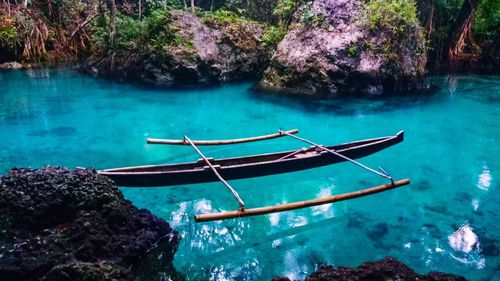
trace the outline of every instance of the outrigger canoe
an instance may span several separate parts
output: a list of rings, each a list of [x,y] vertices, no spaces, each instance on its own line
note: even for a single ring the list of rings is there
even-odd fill
[[[118,186],[141,187],[168,186],[212,182],[218,181],[222,178],[228,180],[248,178],[299,171],[333,164],[367,156],[402,142],[404,138],[404,132],[400,131],[396,135],[357,141],[331,146],[314,146],[297,150],[230,158],[216,159],[206,158],[200,153],[204,158],[194,162],[149,166],[142,166],[108,169],[98,171],[101,175],[105,175],[115,181]],[[196,142],[186,142],[187,136],[184,141],[177,141],[167,140],[162,143],[169,144],[190,144],[195,148],[195,143],[204,145],[225,144],[243,142],[244,139],[225,143],[220,141]],[[280,131],[281,135],[288,135],[296,131]],[[259,140],[273,137],[259,137],[252,140]],[[163,142],[156,140],[156,144]],[[218,175],[214,172],[214,167]],[[209,161],[211,165],[206,162]]]

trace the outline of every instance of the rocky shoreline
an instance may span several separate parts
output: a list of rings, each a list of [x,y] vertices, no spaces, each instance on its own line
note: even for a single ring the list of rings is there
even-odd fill
[[[466,281],[466,278],[460,276],[438,272],[431,272],[425,275],[421,275],[416,273],[410,268],[403,263],[393,258],[389,257],[373,262],[365,262],[356,268],[342,267],[335,267],[328,265],[323,265],[315,272],[307,277],[304,281],[362,281],[395,280],[407,281],[411,280],[430,281]],[[285,277],[275,277],[272,281],[290,281],[290,279]]]
[[[139,210],[124,198],[116,186],[110,179],[99,175],[92,169],[77,169],[72,171],[68,169],[48,166],[40,169],[13,169],[6,174],[0,177],[0,224],[2,231],[0,235],[0,275],[4,281],[31,280],[57,281],[76,280],[88,281],[107,280],[125,281],[134,280],[184,280],[183,276],[175,270],[172,263],[180,239],[178,233],[163,220],[156,217],[146,210]],[[405,280],[462,281],[466,278],[449,274],[432,272],[427,275],[419,275],[402,263],[392,258],[387,258],[379,261],[365,263],[354,269],[343,267],[322,266],[307,278],[308,281],[329,280]],[[287,277],[274,277],[274,281],[288,281]]]
[[[0,177],[0,224],[2,231],[0,235],[0,278],[6,281],[31,280],[135,280],[136,275],[135,271],[145,266],[158,269],[158,274],[170,275],[171,280],[179,280],[180,276],[174,269],[172,263],[180,239],[178,233],[170,227],[168,223],[156,217],[146,210],[139,210],[126,200],[111,179],[99,175],[92,169],[79,169],[72,171],[64,168],[46,167],[37,170],[29,169],[13,169],[7,174]],[[152,263],[147,257],[154,253],[157,259]]]
[[[208,18],[203,19],[191,13],[179,11],[172,11],[169,16],[168,30],[175,30],[181,44],[169,45],[164,45],[161,50],[152,50],[141,54],[126,52],[116,52],[111,55],[93,55],[78,66],[79,70],[90,75],[111,78],[121,81],[136,81],[157,86],[207,85],[249,79],[258,79],[262,74],[270,59],[270,49],[261,40],[266,32],[265,26],[257,22],[246,20],[221,20]]]

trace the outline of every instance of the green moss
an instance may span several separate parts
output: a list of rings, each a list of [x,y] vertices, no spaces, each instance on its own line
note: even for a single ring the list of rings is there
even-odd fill
[[[183,46],[189,49],[194,49],[194,43],[192,39],[187,37],[182,36],[177,34],[175,34],[173,39],[172,42],[174,45]]]
[[[356,57],[360,54],[361,50],[359,46],[355,43],[351,43],[347,49],[347,51],[348,55],[352,57]]]

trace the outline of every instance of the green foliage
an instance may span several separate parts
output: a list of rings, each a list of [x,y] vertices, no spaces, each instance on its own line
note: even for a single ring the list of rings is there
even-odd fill
[[[141,20],[128,16],[119,13],[116,18],[116,36],[113,45],[109,45],[109,33],[106,25],[102,27],[96,19],[93,24],[93,29],[94,39],[93,41],[95,50],[100,52],[111,51],[124,51],[132,53],[142,53],[151,50],[160,52],[164,50],[166,46],[183,46],[189,49],[194,48],[192,40],[175,33],[170,27],[171,19],[170,11],[162,10],[153,11],[141,21]]]
[[[306,0],[278,0],[278,2],[273,12],[274,15],[277,15],[280,19],[281,23],[287,26],[290,24],[292,18],[294,13],[298,10],[299,7],[305,3],[306,3]],[[313,2],[309,1],[308,1],[309,4]]]
[[[221,6],[225,9],[233,11],[240,15],[244,16],[246,18],[263,22],[270,24],[277,24],[277,17],[273,13],[278,1],[274,0],[250,0],[252,1],[244,0],[199,0],[201,4],[206,2],[210,2],[209,6],[217,9]],[[215,2],[215,6],[211,4]]]
[[[426,51],[426,46],[425,33],[420,27],[415,4],[413,0],[369,0],[366,7],[364,23],[372,33],[386,33],[389,40],[388,45],[381,48],[383,53],[391,52],[395,52],[404,47],[412,47],[416,49],[417,53],[422,53]],[[416,46],[412,46],[411,41],[416,41]],[[415,30],[419,31],[415,34]]]
[[[28,14],[25,10],[19,9],[13,9],[9,15],[0,15],[0,46],[13,56],[26,61],[39,61],[45,58],[47,54],[46,45],[51,36],[55,33],[49,32],[49,28],[45,19],[35,12]]]
[[[479,39],[486,40],[490,40],[496,37],[500,36],[500,0],[483,0],[480,4],[477,11],[475,19],[473,23],[473,30],[476,35]]]
[[[15,19],[12,18],[8,16],[0,16],[0,46],[4,46],[9,47],[11,48],[20,43],[19,40],[19,35],[17,29],[15,25]]]
[[[166,45],[170,44],[175,43],[176,36],[174,32],[170,29],[169,25],[171,21],[170,14],[168,11],[162,10],[157,10],[152,12],[150,16],[144,18],[145,32],[143,36],[146,40],[150,42],[150,46],[155,50],[159,51],[163,49]]]
[[[113,44],[112,48],[122,50],[136,51],[140,49],[144,40],[144,33],[143,35],[144,26],[143,22],[140,21],[127,16],[119,15],[116,18],[116,37]],[[107,39],[107,33],[106,36]]]
[[[400,63],[402,50],[406,49],[418,55],[424,55],[427,51],[427,43],[424,31],[420,26],[416,10],[416,3],[412,0],[368,0],[363,18],[361,19],[361,23],[371,32],[384,38],[383,42],[375,44],[372,42],[365,42],[364,47],[376,53],[384,54],[388,59],[389,73],[398,76],[401,70]],[[354,53],[355,50],[349,48],[347,53]],[[423,72],[423,69],[419,70]]]
[[[415,26],[419,24],[418,18],[417,18],[415,2],[411,0],[370,0],[367,4],[367,10],[366,12],[368,20],[368,27],[373,31],[388,31],[395,34],[402,34],[410,30],[414,29]]]
[[[224,9],[220,9],[213,12],[206,12],[203,14],[203,18],[205,22],[212,22],[227,23],[244,22],[248,20],[243,17],[243,16],[239,15],[235,12]]]
[[[277,26],[269,26],[266,32],[261,38],[262,43],[268,47],[275,49],[279,43],[280,42],[282,41],[287,32],[287,30],[281,26],[275,27]]]
[[[181,9],[185,6],[182,0],[143,0],[143,2],[145,6],[145,10],[147,17],[150,13],[148,12],[152,11],[151,12],[159,10],[177,9]]]

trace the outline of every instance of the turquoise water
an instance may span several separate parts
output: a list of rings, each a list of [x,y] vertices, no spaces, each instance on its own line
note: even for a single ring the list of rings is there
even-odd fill
[[[500,280],[500,226],[497,213],[500,208],[500,76],[435,77],[432,82],[442,88],[436,94],[416,97],[392,97],[385,100],[309,100],[260,94],[249,91],[251,84],[240,84],[206,89],[177,91],[152,89],[114,83],[81,75],[66,69],[0,72],[0,171],[4,172],[13,167],[39,167],[44,165],[87,166],[102,168],[194,160],[198,158],[189,147],[170,147],[145,144],[146,137],[179,138],[186,134],[193,139],[215,139],[251,136],[274,132],[279,128],[299,128],[303,136],[324,144],[332,144],[366,138],[391,135],[404,128],[406,138],[403,143],[361,160],[365,165],[381,166],[396,178],[412,178],[410,186],[365,198],[291,212],[220,222],[194,224],[193,214],[235,209],[237,205],[223,185],[216,183],[145,189],[122,188],[125,196],[138,206],[147,209],[171,222],[183,237],[175,258],[175,267],[191,280],[269,280],[274,275],[284,275],[301,280],[321,263],[355,266],[364,261],[393,256],[403,261],[421,273],[436,270],[464,275],[472,280]],[[355,190],[381,184],[385,181],[347,162],[313,170],[251,179],[231,181],[249,208],[308,199]],[[300,148],[303,144],[291,139],[278,139],[235,146],[201,147],[206,156],[223,157]],[[465,242],[453,234],[460,228]]]

